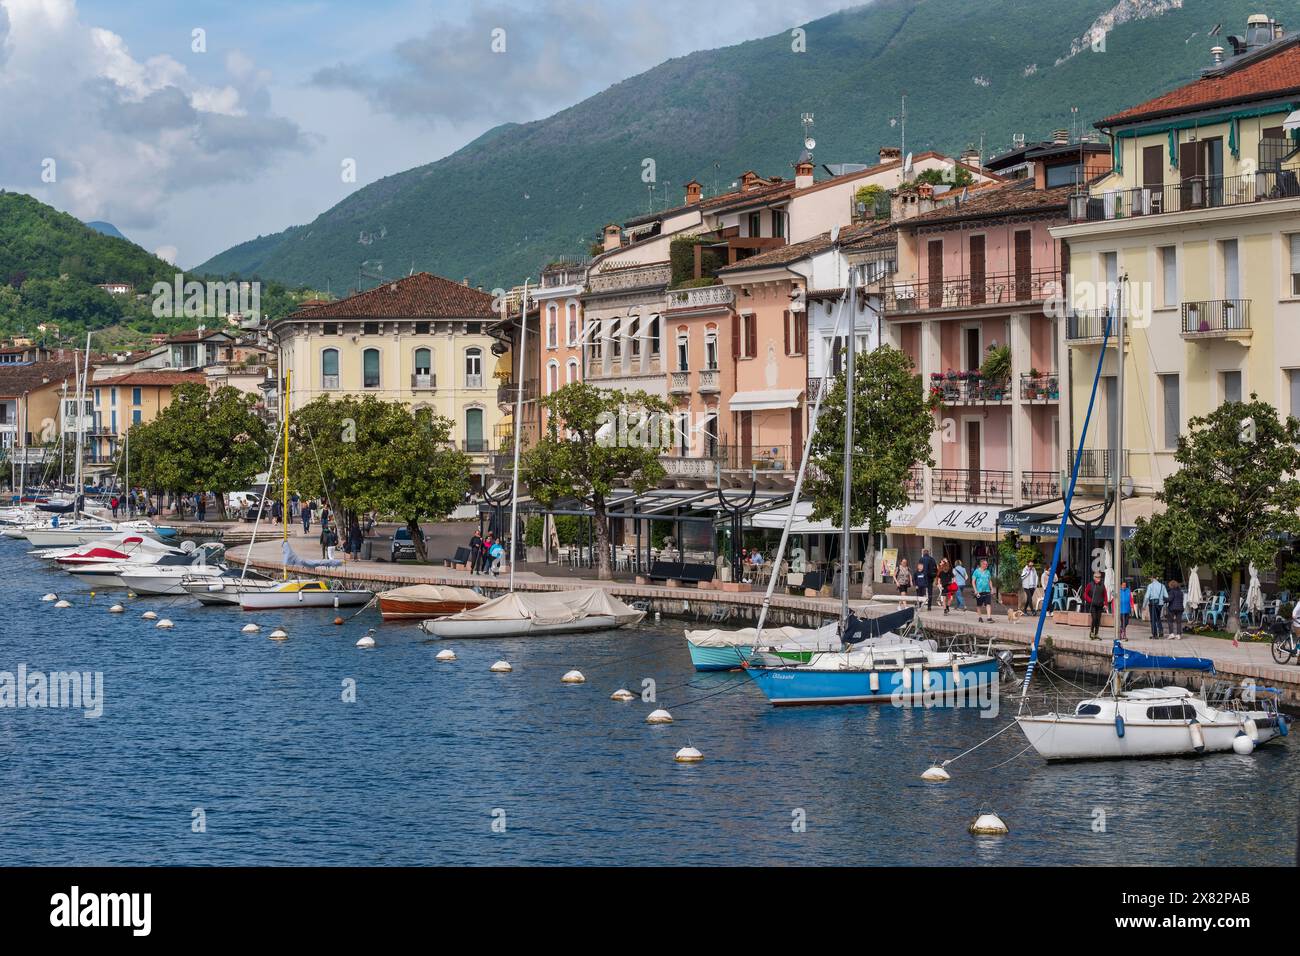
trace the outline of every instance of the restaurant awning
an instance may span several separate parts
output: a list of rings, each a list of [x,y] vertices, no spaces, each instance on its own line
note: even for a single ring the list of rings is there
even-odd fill
[[[730,411],[758,411],[794,408],[798,406],[802,389],[775,389],[734,393],[729,402]]]
[[[915,526],[919,532],[928,532],[946,537],[988,540],[995,535],[999,513],[998,507],[982,504],[941,504],[933,507]]]
[[[791,533],[808,534],[824,533],[829,534],[839,533],[842,529],[825,520],[814,521],[811,517],[813,509],[811,502],[801,501],[794,506],[795,516],[791,528]],[[783,529],[790,512],[790,505],[754,514],[749,523],[756,528]],[[892,511],[889,516],[890,531],[909,532],[922,509],[921,504],[911,504],[905,508]],[[866,526],[857,526],[852,529],[854,533],[866,533]]]
[[[1038,537],[1057,537],[1064,504],[1063,498],[1025,508],[1004,510],[999,517],[999,523],[1004,531],[1014,531],[1023,536]],[[1103,524],[1098,526],[1094,533],[1097,539],[1111,539],[1114,535],[1114,511],[1107,512],[1104,498],[1078,496],[1072,502],[1072,513],[1076,518],[1092,523],[1105,516]],[[1140,517],[1148,519],[1164,510],[1164,505],[1149,496],[1136,496],[1122,500],[1123,538],[1128,541],[1136,532],[1136,519]],[[1070,538],[1080,538],[1080,532],[1072,522],[1067,521],[1066,536]]]

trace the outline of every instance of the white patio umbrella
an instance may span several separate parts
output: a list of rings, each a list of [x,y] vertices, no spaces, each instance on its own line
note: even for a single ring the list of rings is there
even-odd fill
[[[1257,613],[1262,612],[1263,604],[1261,586],[1256,566],[1252,562],[1249,566],[1249,583],[1246,598],[1246,608],[1248,612]]]
[[[1106,543],[1103,548],[1103,581],[1108,594],[1115,594],[1115,579],[1112,554],[1109,543]]]
[[[1193,566],[1190,570],[1186,595],[1186,602],[1190,609],[1194,611],[1200,607],[1204,602],[1201,583],[1197,567]]]

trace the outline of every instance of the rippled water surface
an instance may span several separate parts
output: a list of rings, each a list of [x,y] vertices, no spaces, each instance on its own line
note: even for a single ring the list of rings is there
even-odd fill
[[[9,864],[777,864],[1284,864],[1295,854],[1298,774],[1294,738],[1243,757],[1047,765],[1029,753],[991,771],[1025,746],[1014,728],[955,765],[951,783],[934,786],[918,779],[932,758],[952,757],[1006,724],[967,712],[867,706],[772,709],[742,675],[693,673],[678,622],[594,635],[454,643],[459,661],[441,665],[413,626],[381,624],[374,610],[336,627],[333,611],[241,612],[163,598],[131,600],[121,616],[106,612],[117,593],[99,595],[26,556],[25,541],[0,541],[6,619],[0,626],[0,671],[103,671],[104,716],[86,720],[79,710],[0,708],[0,856]],[[652,705],[608,700],[618,686],[639,692],[643,677],[653,678],[676,723],[655,728],[642,722]],[[1012,828],[1007,838],[972,838],[964,828],[984,809],[997,811]],[[689,742],[706,754],[701,764],[677,765],[672,754]],[[575,666],[589,676],[586,685],[562,686],[559,676]],[[149,608],[176,622],[169,632],[139,618]],[[373,625],[381,645],[363,652],[353,644]],[[64,610],[38,600],[50,590],[74,603]],[[277,623],[291,634],[282,644],[265,637]],[[501,657],[515,665],[510,675],[488,673]],[[251,619],[264,626],[261,635],[239,633]],[[192,832],[196,809],[204,815],[206,832]],[[348,680],[355,681],[356,702],[342,700]]]

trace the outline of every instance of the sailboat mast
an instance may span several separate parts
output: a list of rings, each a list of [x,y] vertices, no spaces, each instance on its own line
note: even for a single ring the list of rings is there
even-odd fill
[[[526,313],[530,278],[525,280],[521,302],[521,310],[519,344],[519,359],[517,364],[516,399],[513,423],[514,438],[510,533],[509,538],[509,591],[513,593],[515,568],[516,543],[513,539],[516,528],[519,481],[520,443],[522,417],[523,374],[526,351]]]
[[[1122,633],[1119,597],[1123,571],[1122,554],[1122,500],[1124,431],[1125,339],[1125,299],[1124,292],[1129,278],[1126,272],[1120,279],[1120,286],[1116,292],[1117,306],[1117,387],[1116,436],[1115,457],[1112,465],[1114,472],[1114,569],[1113,621],[1114,637],[1117,642]]]
[[[845,421],[842,503],[843,516],[841,567],[841,625],[848,621],[851,562],[851,550],[852,460],[855,429],[854,425],[856,356],[856,321],[851,317],[847,338],[846,363]],[[848,294],[849,315],[853,317],[856,306],[856,269],[850,275]]]
[[[288,503],[289,418],[291,378],[291,370],[286,369],[285,374],[282,401],[283,445],[282,514],[282,540],[287,543],[288,537],[288,518],[289,514]],[[282,570],[282,578],[287,580],[287,565]],[[262,507],[259,502],[259,518]],[[326,531],[322,527],[322,534]]]

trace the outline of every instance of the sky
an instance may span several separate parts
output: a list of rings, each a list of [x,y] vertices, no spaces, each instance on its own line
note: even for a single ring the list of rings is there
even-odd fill
[[[766,36],[856,4],[842,0],[748,0],[742,6],[679,0],[494,0],[485,3],[366,0],[0,0],[0,188],[24,192],[82,219],[110,221],[130,239],[187,269],[239,242],[309,221],[359,187],[391,174],[439,159],[501,123],[541,119],[674,56]]]

